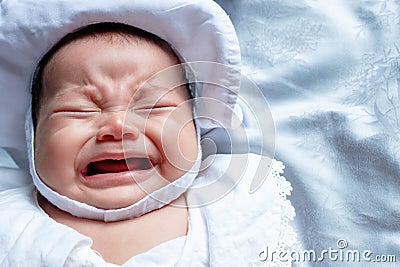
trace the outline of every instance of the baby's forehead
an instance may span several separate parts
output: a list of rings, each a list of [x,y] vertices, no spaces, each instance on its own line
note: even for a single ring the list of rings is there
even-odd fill
[[[169,55],[179,61],[178,57],[169,44],[156,36],[150,37],[144,37],[131,32],[120,31],[114,30],[116,31],[98,32],[77,34],[74,38],[69,38],[64,42],[62,41],[49,52],[50,56],[46,63],[43,67],[45,68],[53,62],[58,62],[64,57],[71,53],[75,53],[77,49],[82,48],[82,45],[94,45],[93,49],[96,49],[96,44],[105,44],[109,47],[111,47],[116,50],[127,47],[132,46],[136,47],[155,46],[160,48]],[[75,51],[71,52],[68,48],[74,45]]]
[[[180,62],[179,57],[167,42],[155,35],[129,25],[109,23],[92,25],[67,35],[48,52],[39,66],[42,70],[39,77],[43,86],[46,87],[46,82],[53,72],[54,67],[67,61],[68,58],[76,53],[81,53],[82,57],[86,56],[84,51],[97,50],[101,53],[100,49],[107,47],[113,50],[120,50],[132,47],[136,49],[147,49],[146,46],[151,46],[159,48],[167,55],[178,65]]]
[[[86,42],[105,43],[115,46],[115,50],[121,45],[134,45],[143,44],[154,45],[161,48],[165,52],[177,59],[180,63],[179,57],[172,48],[169,43],[158,36],[133,26],[117,23],[107,23],[100,23],[89,25],[66,35],[44,56],[39,66],[40,67],[45,68],[51,60],[59,60],[56,56],[60,50],[72,44],[82,43]]]
[[[46,65],[42,77],[44,93],[47,96],[67,94],[71,95],[89,95],[95,99],[102,98],[104,84],[110,83],[109,78],[119,80],[122,76],[125,81],[122,85],[132,88],[132,95],[139,96],[152,94],[158,96],[165,94],[174,95],[178,94],[185,98],[189,98],[185,70],[174,55],[166,53],[157,45],[139,36],[114,31],[110,31],[105,33],[81,35],[66,43],[57,50]],[[117,56],[106,57],[101,56],[110,53]],[[79,90],[75,88],[76,84],[80,86]],[[65,80],[68,85],[65,90]],[[119,64],[114,65],[115,61]]]
[[[145,44],[154,45],[158,46],[158,43],[157,43],[151,39],[145,38],[136,34],[127,32],[123,32],[115,30],[115,31],[100,32],[86,33],[77,34],[74,38],[68,40],[59,47],[55,53],[56,53],[63,48],[72,45],[76,45],[90,43],[98,43],[107,44],[116,48],[125,45],[134,45]]]

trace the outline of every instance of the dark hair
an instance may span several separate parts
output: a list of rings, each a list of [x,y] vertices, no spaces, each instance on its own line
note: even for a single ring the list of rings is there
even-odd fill
[[[77,40],[83,40],[89,38],[97,38],[107,36],[110,38],[109,42],[123,42],[124,38],[128,42],[134,40],[143,40],[160,47],[168,53],[175,55],[179,61],[178,57],[167,42],[159,37],[153,34],[133,26],[120,23],[106,22],[100,23],[92,24],[71,33],[65,36],[43,56],[36,68],[32,81],[31,96],[32,117],[34,128],[37,124],[40,106],[40,102],[43,85],[43,76],[45,67],[56,52],[62,47]],[[115,38],[116,35],[119,38]]]

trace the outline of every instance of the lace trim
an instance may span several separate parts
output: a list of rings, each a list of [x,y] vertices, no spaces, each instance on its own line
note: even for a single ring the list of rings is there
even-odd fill
[[[290,247],[297,243],[297,234],[292,226],[288,224],[295,219],[295,210],[287,196],[290,196],[293,188],[290,182],[282,175],[285,167],[283,163],[279,161],[273,160],[272,161],[271,178],[274,179],[279,190],[279,194],[281,205],[281,224],[278,243],[277,248],[278,251],[289,251]],[[276,266],[280,267],[287,266],[292,266],[290,261],[287,262],[276,260],[270,264],[272,266]]]

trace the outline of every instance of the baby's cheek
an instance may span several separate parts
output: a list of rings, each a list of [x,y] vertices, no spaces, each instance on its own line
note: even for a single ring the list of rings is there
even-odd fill
[[[197,157],[197,140],[195,131],[194,127],[192,123],[187,123],[183,125],[179,121],[171,125],[170,129],[166,130],[163,136],[163,146],[168,159],[171,164],[177,169],[184,173],[190,170],[194,163]]]
[[[85,133],[83,128],[69,126],[71,127],[55,127],[58,125],[44,125],[38,127],[35,140],[35,159],[36,169],[40,177],[45,183],[54,188],[61,186],[66,186],[70,176],[74,179],[76,175],[75,160],[81,148],[85,138]]]
[[[192,165],[191,162],[192,163],[197,159],[198,151],[198,141],[195,127],[193,122],[190,122],[185,125],[180,132],[178,138],[179,149],[182,157],[183,157],[187,164]]]

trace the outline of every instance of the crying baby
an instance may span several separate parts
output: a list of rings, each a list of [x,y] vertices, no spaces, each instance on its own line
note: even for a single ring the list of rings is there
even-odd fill
[[[190,93],[185,83],[185,76],[183,68],[170,68],[181,62],[168,44],[157,36],[131,26],[112,23],[102,23],[89,26],[66,36],[43,58],[38,67],[32,91],[32,117],[34,133],[34,166],[37,176],[39,206],[55,221],[68,226],[93,239],[92,248],[101,254],[106,261],[121,264],[133,256],[174,238],[186,235],[188,217],[182,190],[170,190],[169,200],[157,201],[151,194],[163,189],[177,180],[193,180],[195,174],[185,175],[191,170],[199,156],[198,141],[190,101]],[[99,213],[109,210],[123,213],[122,217],[118,215],[109,222],[92,217]],[[168,75],[155,82],[149,82],[153,76],[169,68]],[[89,206],[94,215],[85,211]],[[65,198],[73,204],[65,204]],[[177,85],[171,89],[171,84]]]

